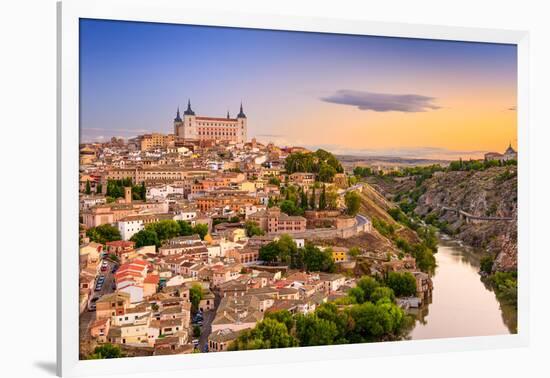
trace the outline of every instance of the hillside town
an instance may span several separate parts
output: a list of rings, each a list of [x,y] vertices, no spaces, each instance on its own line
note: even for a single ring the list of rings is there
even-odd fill
[[[403,309],[419,307],[430,294],[432,287],[430,275],[418,268],[414,257],[391,248],[368,248],[368,236],[376,232],[370,215],[361,210],[357,197],[363,190],[362,184],[353,182],[333,155],[325,151],[309,151],[303,147],[263,144],[248,136],[247,118],[242,103],[236,118],[196,116],[190,101],[182,113],[178,107],[173,123],[173,134],[149,133],[129,139],[113,138],[109,141],[81,143],[80,152],[80,358],[89,358],[98,345],[112,344],[121,348],[126,356],[141,356],[228,351],[242,333],[249,332],[270,313],[285,311],[291,314],[312,314],[324,303],[340,303],[353,292],[362,276],[356,275],[358,261],[368,261],[368,274],[374,277],[393,272],[408,272],[414,279],[413,292],[396,296],[396,303]]]

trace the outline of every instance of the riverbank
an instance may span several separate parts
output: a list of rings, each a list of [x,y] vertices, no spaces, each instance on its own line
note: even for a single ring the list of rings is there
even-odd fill
[[[437,267],[432,278],[434,287],[431,300],[419,309],[410,311],[416,318],[416,322],[408,337],[410,339],[421,339],[478,336],[508,334],[517,332],[517,313],[514,309],[499,302],[491,285],[484,282],[479,274],[480,256],[474,249],[464,246],[461,242],[445,237],[440,236],[438,250],[435,256],[437,263]]]

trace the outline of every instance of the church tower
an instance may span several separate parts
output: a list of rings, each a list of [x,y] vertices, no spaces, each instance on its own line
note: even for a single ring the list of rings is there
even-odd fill
[[[183,121],[180,115],[180,112],[179,107],[178,105],[177,112],[177,113],[173,123],[174,131],[174,135],[177,136],[178,136],[180,132],[182,132],[184,131],[179,129],[183,127]]]
[[[247,139],[247,118],[243,110],[242,102],[241,102],[239,115],[238,113],[237,118],[237,119],[239,127],[239,134],[237,140],[239,142],[246,143]]]

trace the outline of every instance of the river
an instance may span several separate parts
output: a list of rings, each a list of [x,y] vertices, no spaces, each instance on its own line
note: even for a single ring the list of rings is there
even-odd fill
[[[497,335],[513,333],[517,326],[516,313],[513,309],[505,307],[500,304],[491,288],[480,279],[479,270],[479,257],[474,251],[461,245],[455,241],[440,239],[438,250],[436,255],[437,267],[433,277],[433,290],[431,303],[424,305],[422,309],[416,311],[417,320],[414,328],[409,335],[409,339],[422,339]]]

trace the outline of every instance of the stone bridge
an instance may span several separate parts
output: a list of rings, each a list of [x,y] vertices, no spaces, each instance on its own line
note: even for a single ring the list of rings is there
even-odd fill
[[[443,211],[453,212],[459,215],[460,219],[464,220],[468,223],[478,223],[496,221],[503,221],[510,222],[516,219],[513,217],[497,217],[481,216],[477,216],[462,210],[458,208],[454,208],[445,206],[441,206],[443,207],[439,208]]]

